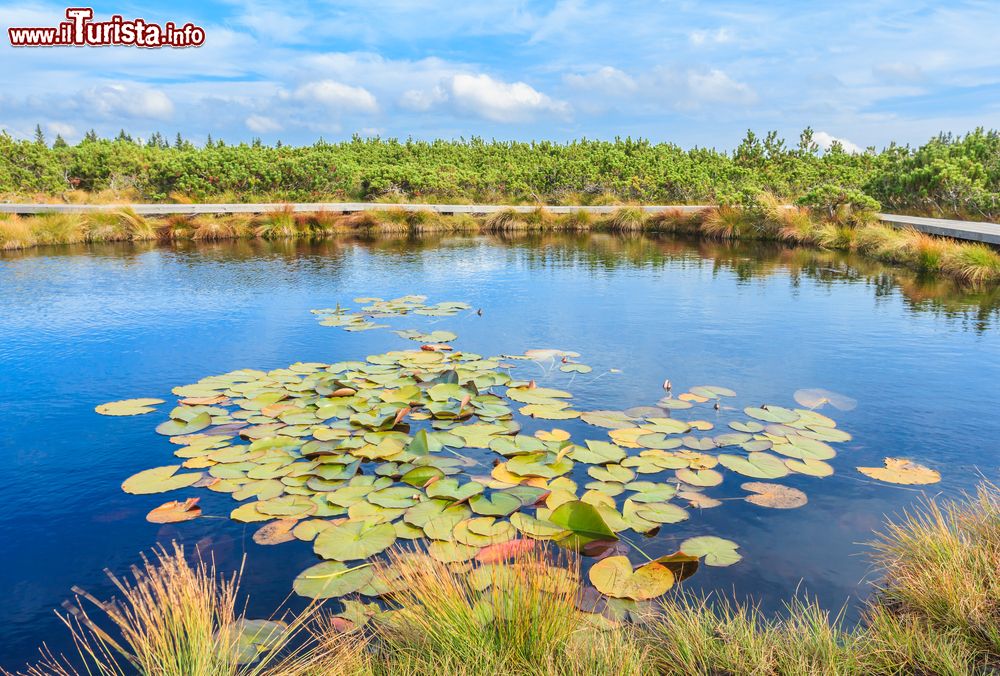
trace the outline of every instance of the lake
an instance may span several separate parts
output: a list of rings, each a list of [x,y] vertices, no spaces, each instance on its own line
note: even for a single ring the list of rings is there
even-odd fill
[[[101,569],[122,573],[155,544],[177,540],[211,554],[220,568],[231,572],[246,555],[245,587],[253,617],[267,616],[289,593],[294,576],[317,560],[308,542],[261,546],[250,539],[258,525],[230,521],[231,497],[203,490],[157,495],[125,495],[119,484],[137,471],[171,463],[175,446],[154,431],[171,404],[150,415],[119,418],[95,415],[96,404],[134,397],[172,398],[171,388],[238,368],[275,369],[300,361],[327,363],[417,346],[387,330],[352,333],[321,325],[309,310],[351,303],[358,296],[428,295],[429,301],[464,301],[483,312],[392,323],[394,328],[448,329],[457,333],[456,348],[485,355],[517,354],[536,347],[577,351],[591,373],[568,374],[519,361],[518,375],[572,391],[577,409],[623,409],[657,402],[668,377],[678,391],[706,383],[735,389],[734,406],[793,405],[792,394],[800,388],[825,388],[858,400],[853,411],[822,410],[854,437],[838,446],[834,475],[823,480],[795,474],[780,481],[808,493],[809,504],[795,510],[766,509],[741,501],[740,479],[728,477],[711,495],[732,499],[664,528],[641,546],[650,554],[667,554],[689,535],[714,534],[738,542],[744,560],[728,568],[703,567],[686,585],[755,599],[773,611],[799,589],[853,619],[876,574],[864,558],[865,546],[886,515],[898,514],[926,495],[956,496],[982,478],[1000,477],[1000,417],[996,412],[1000,364],[1000,292],[975,292],[845,254],[763,245],[716,244],[679,239],[594,233],[511,236],[439,236],[290,242],[189,243],[58,247],[0,255],[0,458],[0,518],[2,665],[11,668],[33,658],[42,640],[58,651],[69,648],[67,633],[53,612],[76,584],[103,598],[113,589]],[[855,466],[877,466],[887,456],[911,458],[941,472],[942,481],[925,489],[879,483],[858,474]],[[208,517],[169,526],[146,523],[145,514],[166,499],[197,494]],[[607,432],[578,421],[527,421],[525,430],[560,428],[595,439]],[[699,417],[732,419],[708,407]]]

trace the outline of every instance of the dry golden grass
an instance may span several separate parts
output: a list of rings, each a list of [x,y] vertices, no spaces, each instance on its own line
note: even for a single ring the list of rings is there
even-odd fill
[[[920,509],[889,525],[872,546],[874,557],[883,575],[881,594],[883,603],[899,615],[919,617],[937,631],[957,630],[969,643],[970,648],[1000,656],[1000,488],[986,484],[966,501],[939,503],[929,500]]]
[[[647,219],[644,210],[638,207],[621,207],[614,212],[607,221],[609,228],[614,231],[624,232],[629,231],[639,231],[643,229]]]
[[[728,206],[722,206],[705,211],[701,222],[700,233],[708,238],[721,239],[728,239],[751,238],[753,234],[754,224],[749,214],[744,210]]]
[[[37,241],[32,224],[16,215],[5,215],[0,221],[0,250],[14,250],[28,248],[36,245]]]

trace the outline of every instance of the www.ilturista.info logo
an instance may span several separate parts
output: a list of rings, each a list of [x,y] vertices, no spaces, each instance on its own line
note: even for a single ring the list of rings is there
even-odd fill
[[[66,46],[131,46],[149,48],[171,47],[175,48],[196,47],[203,45],[206,36],[204,29],[189,22],[181,26],[169,21],[162,25],[148,22],[140,18],[126,20],[120,15],[114,15],[107,21],[92,21],[94,13],[92,8],[66,8],[65,15],[67,20],[54,27],[9,27],[8,32],[11,45],[15,47]]]

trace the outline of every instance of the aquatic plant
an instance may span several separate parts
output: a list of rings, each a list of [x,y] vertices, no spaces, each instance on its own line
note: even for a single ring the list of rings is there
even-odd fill
[[[722,505],[707,492],[731,473],[762,480],[742,484],[748,503],[764,508],[789,509],[807,504],[804,492],[772,482],[794,473],[820,478],[833,474],[834,445],[852,438],[815,409],[828,405],[847,410],[857,402],[824,389],[801,390],[793,396],[809,408],[795,409],[772,405],[744,407],[745,420],[730,419],[727,432],[709,434],[716,424],[684,413],[709,404],[718,412],[741,410],[722,403],[737,394],[724,386],[705,385],[667,394],[653,405],[616,410],[574,410],[571,392],[512,376],[518,360],[552,364],[542,371],[575,377],[593,371],[573,352],[555,349],[529,349],[522,355],[486,357],[454,349],[455,333],[445,330],[395,330],[401,338],[421,343],[420,348],[367,356],[365,361],[296,364],[267,373],[248,369],[210,377],[173,389],[180,401],[156,431],[171,438],[183,463],[145,469],[122,482],[128,493],[151,494],[200,485],[244,502],[230,513],[234,520],[263,524],[253,538],[266,545],[298,538],[310,542],[321,561],[299,574],[293,586],[297,594],[317,598],[381,594],[368,563],[403,539],[418,545],[433,559],[450,565],[470,561],[497,547],[529,549],[534,541],[556,541],[592,557],[617,546],[616,553],[592,564],[586,576],[597,590],[620,605],[662,596],[699,564],[729,567],[742,559],[738,544],[716,536],[695,536],[682,541],[674,554],[635,565],[628,557],[630,532],[652,535],[691,516],[685,507],[710,508]],[[428,304],[424,296],[411,295],[393,299],[356,298],[356,310],[342,305],[313,311],[322,325],[353,332],[383,329],[393,317],[446,318],[473,310],[467,303],[450,301]],[[578,441],[559,427],[524,435],[519,417],[553,421],[578,419],[607,435]],[[198,518],[197,502],[173,500],[152,511],[147,518],[158,521]],[[153,398],[106,403],[96,410],[105,415],[144,415],[161,402]],[[877,480],[912,484],[911,461],[893,459],[894,471],[861,469]],[[573,473],[586,473],[583,495]]]

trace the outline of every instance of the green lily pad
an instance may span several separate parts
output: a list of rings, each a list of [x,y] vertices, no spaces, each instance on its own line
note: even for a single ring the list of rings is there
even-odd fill
[[[298,595],[314,599],[323,599],[339,597],[356,592],[371,582],[374,576],[374,572],[370,564],[366,564],[350,567],[339,561],[324,561],[308,568],[298,575],[293,582],[293,588]]]
[[[142,471],[133,475],[124,481],[121,486],[124,492],[132,494],[156,494],[190,486],[202,478],[203,474],[199,472],[191,473],[175,474],[181,465],[172,465],[154,468]]]
[[[681,552],[688,555],[704,558],[706,565],[721,567],[733,565],[743,558],[736,550],[740,547],[734,542],[713,536],[699,536],[685,540],[680,547]]]
[[[521,500],[514,495],[499,491],[493,493],[488,497],[481,494],[473,496],[469,501],[469,507],[477,514],[489,516],[507,516],[518,510],[523,506]]]
[[[339,561],[347,561],[364,559],[380,552],[392,545],[396,539],[395,531],[390,523],[371,524],[363,521],[349,521],[342,524],[333,526],[320,533],[314,542],[314,549],[317,555],[325,559]]]
[[[484,489],[483,485],[476,482],[467,482],[460,485],[458,479],[448,477],[434,482],[425,489],[429,498],[443,498],[455,501],[463,501],[468,499],[477,494],[482,493]]]
[[[731,470],[752,478],[771,479],[780,478],[787,475],[789,471],[779,457],[763,452],[750,453],[746,458],[734,455],[722,454],[718,456],[719,463]]]

